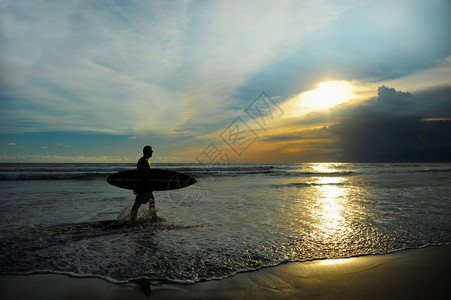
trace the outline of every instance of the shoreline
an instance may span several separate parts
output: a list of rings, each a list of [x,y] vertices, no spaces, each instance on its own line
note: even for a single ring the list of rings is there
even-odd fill
[[[239,273],[233,276],[222,279],[198,282],[194,284],[170,284],[166,283],[152,284],[148,291],[148,281],[144,280],[125,284],[114,284],[99,278],[80,278],[59,274],[0,275],[0,298],[5,300],[10,299],[77,299],[84,298],[107,299],[149,299],[149,294],[151,299],[235,299],[239,298],[278,299],[294,299],[298,298],[311,299],[432,299],[451,298],[451,288],[447,287],[451,279],[451,244],[414,249],[403,250],[382,255],[370,255],[334,260],[320,260],[301,262],[289,262],[277,266],[264,268],[256,271]]]

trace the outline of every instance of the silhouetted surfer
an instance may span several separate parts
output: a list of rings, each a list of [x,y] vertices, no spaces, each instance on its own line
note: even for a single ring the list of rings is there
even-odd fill
[[[138,161],[137,166],[137,170],[140,176],[144,182],[146,189],[142,190],[134,190],[134,194],[136,194],[135,202],[131,210],[131,214],[130,214],[132,222],[136,221],[136,217],[140,206],[145,203],[149,202],[149,210],[151,214],[153,220],[156,218],[155,201],[151,188],[148,183],[148,171],[150,170],[151,166],[149,162],[149,158],[152,157],[153,151],[151,146],[145,146],[143,149],[143,155]]]

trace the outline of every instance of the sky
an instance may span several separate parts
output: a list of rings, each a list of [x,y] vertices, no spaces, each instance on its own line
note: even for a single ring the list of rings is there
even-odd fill
[[[0,162],[134,162],[140,157],[143,146],[150,145],[154,148],[153,162],[201,162],[205,163],[260,162],[277,163],[294,162],[451,161],[451,2],[446,0],[310,1],[73,1],[15,1],[0,1]]]

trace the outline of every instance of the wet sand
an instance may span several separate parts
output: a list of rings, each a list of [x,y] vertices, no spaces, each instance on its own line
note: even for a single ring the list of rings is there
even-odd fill
[[[224,279],[197,283],[192,285],[158,284],[152,281],[150,299],[450,299],[451,295],[451,245],[401,251],[385,255],[373,255],[340,260],[325,260],[289,263],[253,272],[246,272]],[[37,274],[33,275],[0,275],[0,298],[4,300],[13,299],[149,299],[146,282],[116,285],[97,278],[73,278],[65,275],[49,274]]]

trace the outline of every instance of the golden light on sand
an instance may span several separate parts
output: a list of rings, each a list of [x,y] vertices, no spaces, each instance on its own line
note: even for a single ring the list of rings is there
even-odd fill
[[[339,259],[329,259],[323,260],[318,262],[318,264],[323,265],[334,265],[347,263],[353,260],[353,258],[343,258]]]

